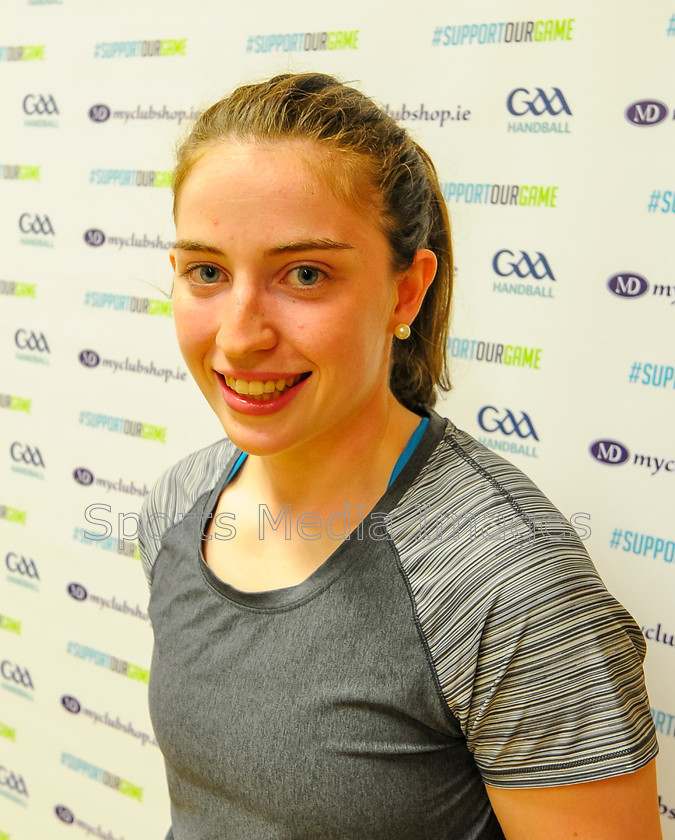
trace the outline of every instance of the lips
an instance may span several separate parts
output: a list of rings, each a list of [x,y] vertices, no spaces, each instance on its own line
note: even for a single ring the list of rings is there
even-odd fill
[[[219,373],[219,380],[223,397],[229,407],[239,413],[254,416],[264,416],[272,414],[282,409],[292,401],[299,393],[312,374],[308,372],[287,376],[260,374],[261,379],[246,379]]]
[[[275,399],[302,380],[306,379],[311,374],[305,373],[286,377],[270,378],[251,380],[223,375],[227,387],[241,396],[247,397],[256,401],[267,401],[271,399]]]

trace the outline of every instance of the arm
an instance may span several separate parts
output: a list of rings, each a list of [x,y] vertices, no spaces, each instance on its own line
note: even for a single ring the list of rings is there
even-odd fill
[[[487,786],[487,791],[493,808],[507,840],[661,840],[662,836],[658,809],[655,764],[653,759],[648,765],[633,773],[588,783],[557,787],[526,789],[504,789]]]

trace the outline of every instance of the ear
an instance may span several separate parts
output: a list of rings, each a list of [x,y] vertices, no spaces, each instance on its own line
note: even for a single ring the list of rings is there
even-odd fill
[[[419,312],[426,293],[434,279],[437,268],[437,259],[434,253],[427,249],[421,249],[416,252],[411,266],[399,275],[397,283],[397,298],[395,307],[392,314],[391,331],[393,332],[395,326],[400,323],[411,324]]]
[[[175,249],[171,249],[169,252],[169,259],[171,263],[173,271],[173,276],[171,284],[171,289],[169,295],[173,299],[173,295],[175,286],[176,260]]]

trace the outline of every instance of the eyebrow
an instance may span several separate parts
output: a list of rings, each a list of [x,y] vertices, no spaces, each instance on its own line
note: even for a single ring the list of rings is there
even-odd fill
[[[265,251],[265,256],[272,256],[287,253],[315,250],[349,250],[355,247],[347,243],[337,242],[329,238],[320,237],[304,240],[295,240],[276,246]],[[195,240],[177,240],[174,247],[178,250],[206,252],[225,257],[225,252],[215,246]]]

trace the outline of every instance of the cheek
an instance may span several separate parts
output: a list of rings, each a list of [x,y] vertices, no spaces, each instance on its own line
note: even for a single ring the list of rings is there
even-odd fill
[[[189,365],[191,357],[205,349],[214,342],[217,329],[212,324],[213,319],[210,312],[203,307],[201,308],[180,299],[175,299],[173,308],[174,316],[174,324],[177,338],[180,348]]]

